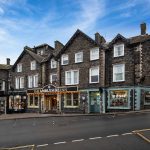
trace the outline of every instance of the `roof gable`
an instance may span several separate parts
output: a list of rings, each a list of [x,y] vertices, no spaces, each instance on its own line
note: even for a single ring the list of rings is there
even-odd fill
[[[28,50],[26,46],[20,55],[17,59],[13,66],[12,65],[12,69],[14,69],[23,56],[27,53],[35,60],[39,63],[41,63],[44,58],[44,57],[41,56],[35,53],[29,49]]]
[[[85,38],[90,42],[94,44],[96,46],[100,46],[94,41],[96,40],[94,40],[80,30],[78,29],[69,40],[63,48],[59,53],[57,56],[58,57],[63,53],[64,53],[66,49],[70,46],[77,37],[79,34]]]
[[[111,45],[115,43],[119,40],[120,40],[126,43],[127,42],[129,41],[125,38],[125,37],[120,34],[116,34],[118,35],[110,42],[110,46]]]

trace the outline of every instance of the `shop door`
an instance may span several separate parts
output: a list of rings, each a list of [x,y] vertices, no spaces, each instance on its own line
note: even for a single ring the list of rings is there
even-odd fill
[[[52,96],[51,99],[51,110],[57,110],[57,97],[56,96]]]
[[[100,93],[98,92],[90,92],[89,95],[90,93],[89,97],[90,95],[90,112],[93,113],[99,113],[100,111]]]
[[[45,105],[46,107],[46,111],[49,111],[50,109],[50,97],[46,97]]]

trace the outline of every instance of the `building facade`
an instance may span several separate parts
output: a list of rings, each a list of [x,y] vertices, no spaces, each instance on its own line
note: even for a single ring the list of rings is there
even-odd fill
[[[141,24],[141,35],[129,38],[126,38],[119,34],[110,42],[106,42],[103,36],[98,33],[95,34],[95,39],[93,39],[78,29],[64,46],[60,41],[55,41],[55,45],[54,48],[46,44],[41,45],[33,48],[25,47],[24,50],[15,63],[12,68],[12,75],[11,82],[12,84],[9,99],[9,105],[14,111],[19,109],[22,111],[48,113],[103,113],[113,111],[125,111],[138,110],[150,108],[150,60],[149,56],[150,50],[150,36],[146,32],[146,24]]]
[[[10,60],[11,59],[7,58],[7,63],[5,64],[0,64],[0,113],[5,113],[6,115],[7,109],[8,95],[9,83],[10,69],[11,69]]]

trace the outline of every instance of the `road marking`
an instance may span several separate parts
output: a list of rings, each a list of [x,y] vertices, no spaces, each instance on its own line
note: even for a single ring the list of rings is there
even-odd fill
[[[124,133],[122,134],[123,136],[128,135],[134,134],[130,132],[128,133]]]
[[[8,148],[10,150],[18,149],[25,148],[31,148],[29,147],[34,148],[36,146],[34,145],[26,145],[24,146],[20,146]]]
[[[89,140],[93,140],[100,139],[103,137],[92,137],[94,138],[89,138]]]
[[[114,135],[111,135],[107,136],[107,138],[119,136],[118,134]]]
[[[41,147],[48,146],[48,144],[44,144],[40,145],[37,145],[37,147]]]
[[[80,139],[76,140],[72,140],[72,142],[80,142],[85,140],[83,139]]]
[[[65,141],[61,142],[57,142],[53,144],[57,145],[60,144],[65,144],[67,142]]]
[[[139,130],[135,130],[132,132],[139,132],[150,131],[150,129],[143,129]]]

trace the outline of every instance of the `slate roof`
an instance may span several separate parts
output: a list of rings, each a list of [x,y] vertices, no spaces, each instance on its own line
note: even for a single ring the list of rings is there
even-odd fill
[[[0,69],[3,70],[7,70],[11,69],[11,65],[1,64],[0,65]]]
[[[129,38],[130,44],[133,44],[146,41],[149,40],[150,40],[150,35],[148,34],[144,34],[146,35],[140,35],[132,37]]]

